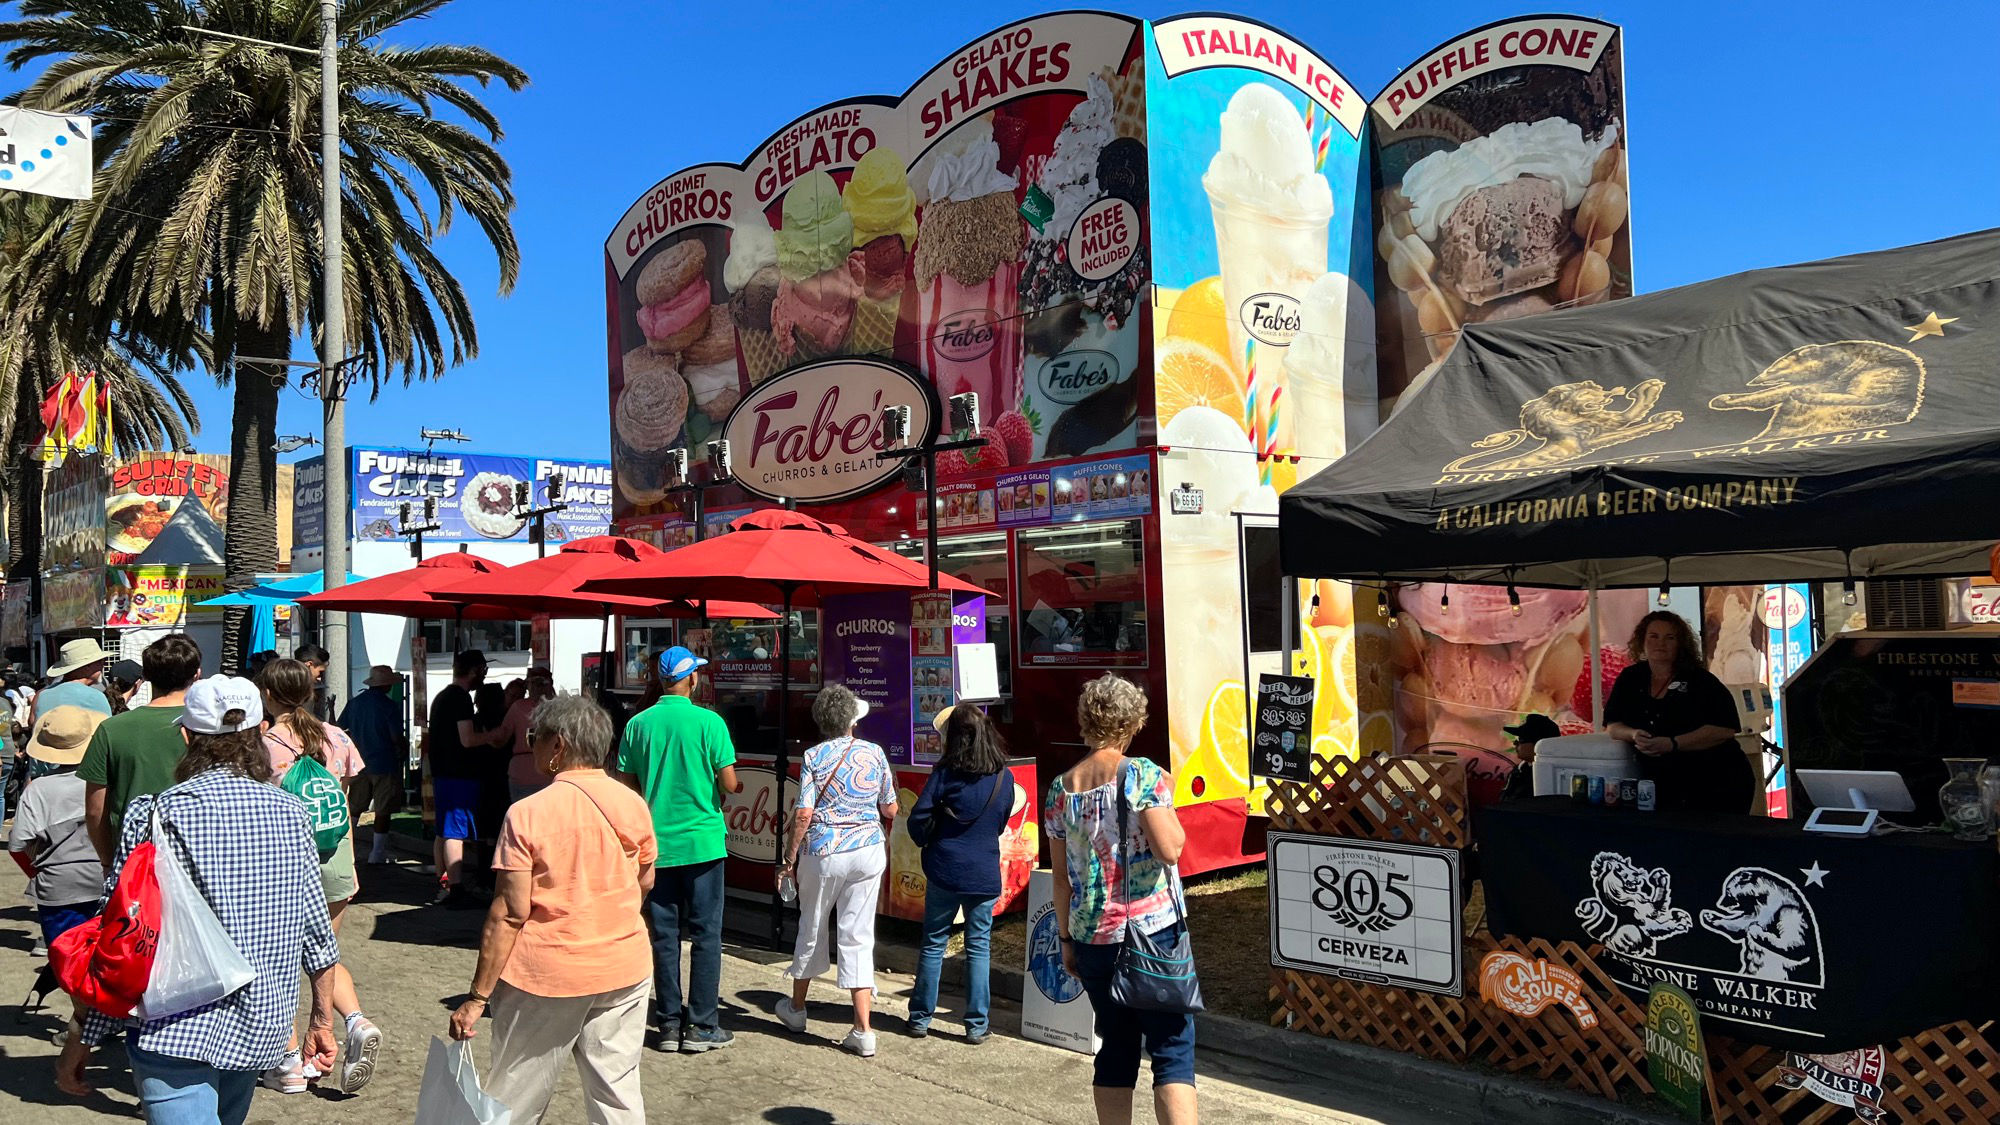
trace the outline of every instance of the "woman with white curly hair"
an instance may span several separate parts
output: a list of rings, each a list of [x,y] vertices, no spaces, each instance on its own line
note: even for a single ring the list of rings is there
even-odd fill
[[[876,1054],[876,1038],[870,1023],[874,985],[873,947],[876,906],[887,857],[884,823],[897,815],[894,776],[882,747],[854,736],[854,727],[868,712],[868,704],[842,685],[827,685],[816,697],[812,711],[823,740],[802,755],[798,805],[780,878],[794,878],[798,887],[800,918],[794,961],[785,974],[793,980],[792,996],[778,1000],[776,1014],[789,1030],[802,1033],[807,1027],[806,1000],[811,980],[828,970],[832,943],[839,942],[838,985],[852,993],[853,1023],[840,1047],[865,1058]],[[829,911],[834,915],[833,933],[827,929]]]

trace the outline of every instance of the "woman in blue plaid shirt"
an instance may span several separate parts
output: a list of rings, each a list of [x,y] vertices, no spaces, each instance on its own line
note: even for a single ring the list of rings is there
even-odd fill
[[[222,925],[257,974],[251,984],[216,1004],[150,1022],[120,1021],[91,1012],[82,1033],[68,1040],[57,1063],[58,1086],[77,1097],[92,1092],[83,1074],[92,1044],[122,1026],[144,1116],[150,1125],[239,1124],[245,1120],[261,1072],[279,1063],[293,1029],[297,974],[302,966],[311,983],[312,1005],[304,1052],[322,1071],[332,1067],[336,1053],[331,985],[338,951],[320,884],[319,862],[306,809],[295,797],[270,784],[270,759],[259,730],[263,715],[260,692],[249,680],[215,675],[189,687],[181,720],[189,750],[175,772],[180,782],[154,797],[139,797],[128,807],[112,872],[119,871],[131,850],[150,837],[154,814],[172,827],[179,856],[202,888]]]

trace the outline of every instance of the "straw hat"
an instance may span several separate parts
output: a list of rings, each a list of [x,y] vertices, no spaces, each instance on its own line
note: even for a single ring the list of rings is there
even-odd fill
[[[78,706],[68,705],[55,708],[39,719],[26,749],[30,757],[41,762],[61,766],[75,765],[81,762],[93,734],[108,715]]]
[[[95,638],[84,638],[65,643],[60,649],[56,664],[48,669],[48,675],[59,679],[80,668],[96,663],[112,659],[114,654],[105,651]]]

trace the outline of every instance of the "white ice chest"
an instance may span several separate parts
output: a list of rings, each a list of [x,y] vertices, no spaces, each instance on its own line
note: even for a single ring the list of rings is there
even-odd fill
[[[1567,771],[1613,779],[1638,777],[1636,754],[1632,745],[1604,733],[1587,733],[1546,738],[1536,742],[1533,769],[1534,794],[1538,796],[1556,795],[1569,796],[1567,788],[1558,782]]]

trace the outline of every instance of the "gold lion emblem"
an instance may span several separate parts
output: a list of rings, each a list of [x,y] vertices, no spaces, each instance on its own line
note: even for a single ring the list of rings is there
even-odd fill
[[[1446,468],[1447,473],[1527,470],[1557,466],[1588,457],[1609,448],[1670,429],[1684,420],[1681,411],[1651,412],[1665,387],[1663,380],[1649,378],[1628,391],[1622,387],[1607,390],[1591,379],[1557,386],[1521,407],[1519,428],[1492,434],[1472,444],[1480,452],[1457,460]],[[1612,405],[1622,399],[1627,403],[1620,409]]]
[[[1714,396],[1708,405],[1715,410],[1772,411],[1768,424],[1753,440],[1783,440],[1903,424],[1915,419],[1922,405],[1926,366],[1914,352],[1902,347],[1874,341],[1843,341],[1802,346],[1780,356],[1747,384],[1757,390]]]

